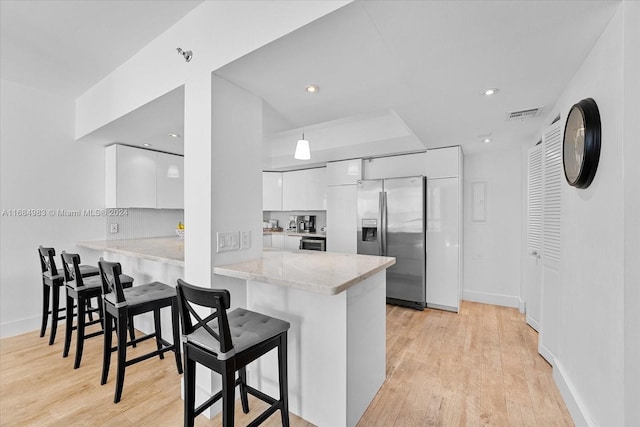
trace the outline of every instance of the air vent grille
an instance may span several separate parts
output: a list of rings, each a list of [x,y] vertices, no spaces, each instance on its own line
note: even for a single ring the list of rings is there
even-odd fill
[[[533,108],[507,113],[506,118],[507,121],[519,120],[523,120],[535,117],[537,116],[542,107]]]

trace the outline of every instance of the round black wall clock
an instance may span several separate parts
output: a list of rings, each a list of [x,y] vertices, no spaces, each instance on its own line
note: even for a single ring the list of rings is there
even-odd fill
[[[582,100],[571,107],[565,126],[563,145],[563,161],[565,177],[569,185],[579,188],[587,188],[591,183],[595,175],[599,160],[601,139],[601,124],[599,112],[596,102],[591,98]]]

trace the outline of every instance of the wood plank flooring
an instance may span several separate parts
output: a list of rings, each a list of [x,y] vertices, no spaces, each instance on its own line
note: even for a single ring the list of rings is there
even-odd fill
[[[524,317],[515,309],[475,303],[464,302],[459,314],[433,310],[418,311],[387,305],[387,379],[357,426],[453,426],[468,425],[523,426],[574,425],[551,376],[551,368],[537,352],[537,334],[525,324]],[[113,405],[115,356],[107,385],[100,386],[102,336],[86,341],[81,368],[73,370],[74,342],[69,358],[62,359],[63,334],[59,335],[54,346],[47,346],[47,338],[39,338],[36,332],[0,340],[0,426],[181,426],[183,413],[179,378],[171,352],[162,360],[154,358],[127,368],[122,402]],[[245,425],[264,408],[264,403],[251,399],[251,413],[245,416],[238,405],[236,409],[236,426]],[[195,422],[198,427],[222,425],[220,415],[209,421],[202,414]],[[306,427],[310,424],[292,414],[291,426]],[[281,426],[277,412],[263,426]],[[132,355],[148,348],[153,343],[145,342]]]

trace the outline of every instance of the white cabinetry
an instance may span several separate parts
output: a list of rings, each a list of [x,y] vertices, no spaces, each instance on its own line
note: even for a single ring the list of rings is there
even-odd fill
[[[306,210],[327,210],[327,172],[326,168],[307,169],[307,199]]]
[[[263,248],[271,248],[272,246],[272,235],[270,234],[263,234]]]
[[[428,307],[438,308],[455,311],[459,311],[462,254],[460,245],[462,224],[461,217],[462,212],[460,204],[461,184],[461,178],[436,178],[427,180],[427,246],[426,299]]]
[[[281,172],[263,172],[263,211],[281,211],[283,207],[283,194],[282,190],[283,186],[283,177]]]
[[[310,169],[286,172],[282,173],[282,210],[286,211],[305,210],[326,210],[327,187],[326,168],[315,168]]]
[[[348,160],[332,162],[327,163],[327,186],[344,185],[355,185],[358,180],[362,179],[362,159],[351,159],[353,160]]]
[[[298,170],[300,171],[283,172],[282,208],[284,211],[301,210],[306,210],[307,200],[307,170]]]
[[[173,155],[116,144],[105,148],[105,203],[107,208],[183,208],[184,183],[183,178],[183,160],[181,156]]]
[[[330,252],[353,253],[357,252],[357,185],[336,185],[328,187],[327,214],[326,250]]]
[[[298,250],[300,247],[300,243],[301,237],[299,236],[288,236],[288,234],[285,238],[285,249],[290,250]]]
[[[327,179],[328,183],[327,198],[327,229],[326,250],[331,252],[356,253],[357,249],[357,181],[363,178],[363,163],[361,159],[354,159],[327,163]]]
[[[156,176],[156,207],[170,209],[184,209],[184,158],[180,156],[163,153],[157,153]]]
[[[428,150],[426,153],[426,157],[427,171],[426,176],[429,178],[441,178],[456,177],[460,176],[461,159],[461,149],[458,145],[454,147],[451,147]]]
[[[285,247],[285,235],[283,234],[273,234],[271,235],[272,241],[272,246],[273,248],[277,248],[284,249]]]

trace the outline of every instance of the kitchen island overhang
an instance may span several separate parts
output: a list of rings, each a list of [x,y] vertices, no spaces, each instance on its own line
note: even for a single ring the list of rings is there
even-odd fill
[[[355,426],[385,380],[386,354],[386,269],[396,263],[394,258],[362,255],[304,251],[293,252],[272,250],[264,250],[262,258],[214,267],[214,274],[247,280],[247,308],[291,322],[288,341],[289,369],[288,382],[290,411],[317,426]],[[275,352],[249,367],[249,381],[268,394],[277,395],[278,378]]]

